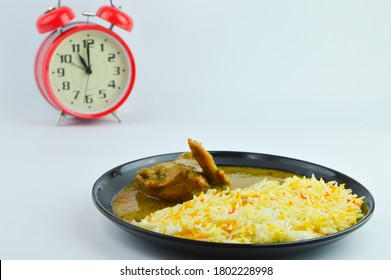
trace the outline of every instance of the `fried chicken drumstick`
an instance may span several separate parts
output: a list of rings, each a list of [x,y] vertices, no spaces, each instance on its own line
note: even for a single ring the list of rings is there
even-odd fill
[[[216,166],[211,154],[205,150],[201,144],[188,138],[188,142],[191,152],[180,155],[176,160],[164,163],[158,163],[149,168],[144,168],[138,171],[136,177],[136,181],[139,188],[147,195],[168,201],[177,203],[186,201],[192,199],[194,194],[211,187],[220,186],[230,186],[231,182],[224,172]]]

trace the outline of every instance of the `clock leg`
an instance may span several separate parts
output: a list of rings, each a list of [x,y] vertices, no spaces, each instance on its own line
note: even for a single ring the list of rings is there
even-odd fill
[[[119,115],[117,111],[113,112],[112,111],[112,115],[119,121],[117,122],[122,122],[122,120]]]
[[[61,111],[57,118],[56,123],[55,122],[56,126],[61,126],[62,123],[66,115],[64,112],[65,111]]]

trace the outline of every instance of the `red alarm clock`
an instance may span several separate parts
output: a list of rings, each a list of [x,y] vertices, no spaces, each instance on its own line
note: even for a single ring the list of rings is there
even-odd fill
[[[35,63],[35,75],[38,88],[47,101],[60,112],[57,124],[61,123],[66,114],[83,119],[95,119],[111,113],[120,121],[116,111],[128,98],[134,85],[136,71],[134,59],[131,51],[123,39],[111,29],[115,26],[131,32],[133,21],[127,14],[112,5],[102,7],[95,13],[86,12],[82,14],[88,17],[85,22],[71,22],[76,16],[68,6],[61,6],[60,0],[58,6],[50,9],[38,18],[36,23],[39,33],[52,32],[44,41],[37,52]],[[108,28],[89,22],[89,16],[96,16],[111,23]]]

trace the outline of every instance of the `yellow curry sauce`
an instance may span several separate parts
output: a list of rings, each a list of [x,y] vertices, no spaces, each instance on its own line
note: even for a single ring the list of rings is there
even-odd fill
[[[140,191],[136,183],[133,182],[118,193],[115,197],[112,203],[113,213],[119,218],[126,221],[136,220],[140,220],[149,214],[166,207],[175,205],[176,203],[169,202],[157,199],[146,195]],[[294,174],[282,171],[249,167],[218,166],[223,170],[231,180],[232,184],[231,188],[243,188],[251,186],[251,185],[264,179],[282,180],[285,178],[293,176]]]

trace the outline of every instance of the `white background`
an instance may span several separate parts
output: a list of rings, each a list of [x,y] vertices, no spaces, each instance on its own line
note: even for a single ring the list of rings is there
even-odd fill
[[[124,121],[120,125],[110,116],[94,121],[82,121],[67,117],[61,127],[53,126],[58,113],[41,96],[35,84],[33,68],[36,51],[46,36],[38,34],[34,21],[51,5],[57,5],[55,0],[33,1],[2,1],[2,16],[0,20],[0,175],[0,259],[191,259],[192,255],[184,255],[153,246],[119,229],[99,213],[91,201],[91,190],[96,178],[114,166],[146,156],[187,150],[187,137],[199,140],[208,150],[228,150],[266,153],[302,159],[330,167],[355,178],[371,191],[376,201],[375,215],[367,224],[345,239],[314,251],[292,257],[300,259],[391,259],[390,233],[391,186],[387,179],[391,173],[391,94],[391,1],[363,1],[331,0],[327,1],[203,0],[153,0],[113,1],[134,18],[135,26],[131,33],[116,29],[133,50],[137,67],[136,83],[131,96],[120,110]],[[82,11],[95,11],[110,1],[85,1],[69,0],[62,3],[73,8],[80,21]]]

